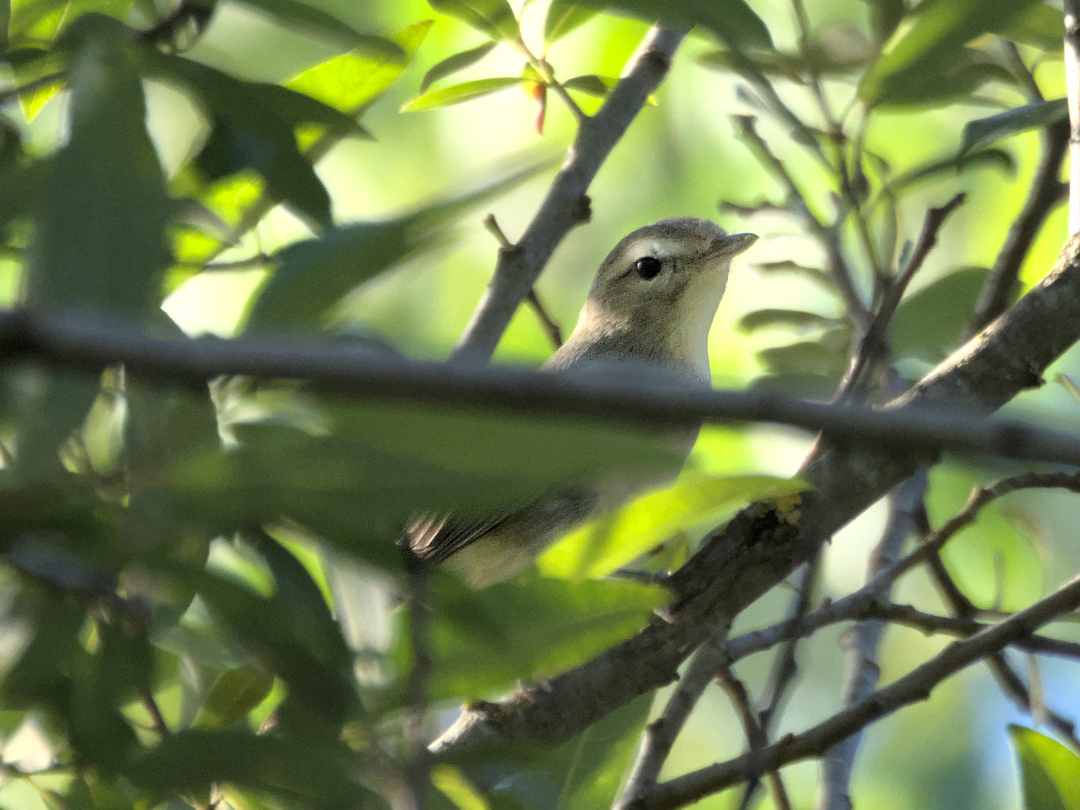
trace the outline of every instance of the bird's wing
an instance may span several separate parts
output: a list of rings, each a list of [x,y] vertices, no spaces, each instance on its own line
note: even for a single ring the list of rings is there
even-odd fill
[[[508,512],[465,520],[448,514],[434,515],[428,514],[414,516],[404,530],[409,546],[419,558],[437,563],[441,563],[455,553],[496,528],[514,514]]]

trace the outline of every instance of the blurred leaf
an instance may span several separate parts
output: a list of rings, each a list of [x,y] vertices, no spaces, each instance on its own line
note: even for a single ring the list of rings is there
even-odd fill
[[[293,243],[279,254],[280,263],[255,301],[248,323],[249,331],[287,327],[321,328],[327,312],[341,297],[361,283],[388,269],[422,246],[431,245],[447,223],[469,207],[491,199],[533,175],[540,167],[534,166],[513,173],[484,187],[455,199],[435,204],[394,220],[341,226],[329,230],[319,238]]]
[[[1014,21],[1003,33],[1009,39],[1019,43],[1033,46],[1052,54],[1060,52],[1063,47],[1064,16],[1062,11],[1044,2],[1036,4]]]
[[[555,546],[545,552],[539,560],[540,570],[547,575],[579,580],[604,577],[676,536],[702,526],[714,526],[727,514],[751,501],[799,493],[809,486],[799,479],[782,479],[765,476],[722,477],[681,481],[671,487],[642,496],[609,515],[592,520],[572,532]]]
[[[433,700],[467,697],[480,698],[511,685],[516,679],[556,674],[583,662],[623,639],[645,626],[653,612],[669,596],[662,589],[628,582],[569,582],[532,576],[512,583],[494,585],[479,591],[469,590],[450,575],[442,575],[432,581],[432,621],[430,641],[435,662],[430,682]],[[402,638],[395,655],[402,689],[411,667],[409,639]]]
[[[1031,729],[1015,725],[1009,725],[1008,730],[1019,761],[1023,786],[1024,805],[1027,810],[1075,810],[1080,807],[1080,757],[1056,741]]]
[[[256,667],[249,667],[228,669],[220,675],[212,687],[194,721],[193,728],[200,729],[209,729],[227,726],[245,717],[269,695],[274,683],[274,676]]]
[[[173,574],[196,584],[199,594],[210,610],[253,655],[287,684],[291,695],[328,722],[342,723],[354,716],[359,707],[351,673],[351,655],[339,633],[332,637],[310,621],[310,613],[300,610],[289,600],[276,595],[266,599],[238,584],[213,574],[188,570],[180,566],[164,566]]]
[[[17,48],[6,51],[5,58],[11,68],[16,86],[30,88],[19,92],[20,108],[28,123],[33,121],[41,110],[66,84],[67,78],[64,73],[65,63],[56,53],[36,48]]]
[[[433,109],[469,101],[527,81],[526,77],[499,77],[471,81],[421,94],[406,102],[401,108],[400,112],[409,112]]]
[[[498,45],[498,41],[491,41],[455,54],[441,61],[428,70],[422,80],[420,87],[421,92],[425,92],[431,84],[455,72],[468,68],[479,61]]]
[[[770,372],[780,374],[793,373],[809,373],[829,375],[842,371],[847,359],[845,355],[825,346],[820,340],[804,341],[782,346],[767,348],[757,352],[757,358]]]
[[[545,18],[544,33],[544,42],[548,45],[565,36],[591,19],[598,13],[598,9],[588,7],[584,4],[575,0],[553,0],[549,7]]]
[[[619,0],[601,3],[590,0],[590,5],[618,9],[646,19],[651,22],[680,23],[692,26],[699,25],[708,29],[726,44],[735,49],[750,47],[771,49],[773,44],[767,27],[760,17],[742,0]]]
[[[996,141],[1028,130],[1044,128],[1068,118],[1068,107],[1066,98],[1036,102],[985,118],[969,122],[964,126],[961,147],[958,153],[962,156]]]
[[[242,3],[261,10],[291,29],[305,30],[318,37],[341,44],[376,60],[393,62],[404,65],[407,61],[405,52],[398,44],[385,37],[360,33],[336,17],[311,5],[295,0],[237,0]]]
[[[271,735],[258,736],[249,732],[191,730],[173,735],[134,760],[126,770],[126,776],[138,787],[153,791],[186,793],[207,789],[211,783],[226,782],[249,786],[286,800],[290,806],[325,808],[369,806],[373,799],[368,790],[349,778],[356,768],[356,756],[331,739],[310,737],[300,740],[291,740]]]
[[[986,268],[970,267],[955,271],[935,281],[917,292],[906,297],[898,307],[892,321],[889,334],[894,353],[899,357],[916,357],[935,363],[950,353],[959,343],[960,337],[971,315],[988,273]]]
[[[831,327],[836,325],[837,319],[805,311],[777,309],[764,309],[747,313],[737,322],[737,327],[740,331],[749,332],[772,327],[781,326],[797,329],[805,329],[815,327]]]
[[[821,76],[846,76],[858,71],[866,61],[862,53],[832,53],[820,47],[808,58],[801,55],[774,51],[748,52],[725,50],[712,51],[698,57],[698,62],[711,69],[734,72],[744,76],[750,67],[762,76],[780,77],[802,83],[807,75],[814,74]]]
[[[905,15],[906,7],[904,0],[865,0],[869,7],[871,22],[875,40],[879,43],[883,43],[891,37]]]
[[[620,80],[616,77],[593,75],[582,75],[570,79],[562,83],[564,88],[600,98],[605,98]],[[655,106],[657,102],[654,95],[649,95],[648,103]]]
[[[917,166],[910,170],[898,175],[888,182],[885,189],[871,202],[871,209],[884,197],[890,194],[896,196],[918,184],[948,176],[956,176],[971,169],[985,167],[997,169],[1012,176],[1016,170],[1016,164],[1011,154],[1001,149],[990,148],[950,157]]]
[[[1069,376],[1059,372],[1054,375],[1054,381],[1064,388],[1075,401],[1080,402],[1080,385],[1073,379]]]
[[[812,373],[791,372],[776,374],[766,374],[755,379],[750,387],[751,391],[781,394],[795,398],[812,400],[829,401],[835,393],[840,379],[836,374],[825,375]]]
[[[334,57],[298,74],[284,83],[288,88],[307,95],[350,115],[356,115],[391,85],[411,62],[431,27],[433,21],[427,20],[389,34],[387,38],[395,42],[405,55],[405,59],[377,58],[359,50]]]
[[[1004,30],[1037,0],[970,0],[961,4],[950,0],[927,0],[920,4],[912,25],[890,44],[860,82],[858,97],[869,106],[894,103],[917,103],[940,86],[946,74],[956,69],[958,55],[966,43],[987,32]]]
[[[458,19],[492,39],[501,39],[516,40],[519,35],[518,23],[507,0],[428,0],[430,6],[440,12]]]

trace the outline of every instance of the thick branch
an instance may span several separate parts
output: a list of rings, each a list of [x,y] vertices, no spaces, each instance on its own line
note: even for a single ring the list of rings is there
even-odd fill
[[[685,34],[683,29],[654,28],[633,59],[631,69],[616,86],[596,115],[581,121],[576,138],[541,207],[514,249],[501,252],[492,280],[454,353],[455,360],[482,364],[490,358],[519,304],[525,299],[557,245],[570,229],[588,218],[587,189],[602,164],[647,100],[666,76],[674,53]]]
[[[840,407],[799,401],[772,394],[674,389],[657,380],[634,375],[600,380],[503,368],[463,368],[439,363],[408,361],[393,355],[345,345],[258,338],[155,339],[137,328],[76,313],[51,316],[22,311],[0,313],[0,358],[7,362],[26,361],[95,374],[107,366],[123,363],[130,371],[171,386],[204,390],[207,380],[223,375],[304,380],[308,390],[349,396],[366,401],[405,401],[466,408],[507,409],[517,413],[596,418],[610,424],[654,425],[676,423],[743,421],[785,424],[860,443],[931,454],[943,449],[986,453],[1014,458],[1080,464],[1080,436],[1015,422],[995,420],[977,421],[958,411],[876,410]]]
[[[1080,607],[1080,579],[1074,579],[1055,593],[1008,619],[966,640],[955,643],[931,660],[854,706],[837,714],[799,735],[790,735],[765,749],[679,777],[661,786],[632,806],[636,810],[668,810],[690,804],[710,794],[741,782],[762,768],[773,770],[793,762],[817,756],[833,745],[878,719],[914,702],[928,698],[934,687],[963,668],[1001,650],[1013,640],[1029,635],[1037,628],[1059,616]]]

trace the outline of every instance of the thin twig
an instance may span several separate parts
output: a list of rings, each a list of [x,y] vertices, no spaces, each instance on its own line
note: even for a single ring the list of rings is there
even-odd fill
[[[768,742],[767,732],[761,725],[748,691],[742,681],[737,678],[726,663],[717,673],[717,681],[728,696],[744,730],[748,742],[749,752],[752,754],[765,748]],[[774,804],[778,810],[791,810],[791,804],[784,783],[778,771],[770,771],[766,776],[773,795]],[[758,773],[753,776],[741,801],[740,810],[749,808],[754,792],[751,788],[757,784],[762,774]]]
[[[782,162],[774,153],[756,129],[754,116],[738,115],[732,117],[738,137],[745,142],[758,161],[783,186],[788,197],[788,205],[798,213],[812,234],[825,245],[828,256],[828,264],[832,278],[843,298],[853,322],[865,328],[871,321],[871,316],[856,290],[852,276],[839,244],[839,239],[834,230],[825,225],[811,210],[803,193]]]
[[[630,804],[639,796],[653,789],[678,735],[708,685],[724,665],[725,657],[723,646],[730,626],[725,626],[700,645],[679,680],[661,716],[647,726],[643,735],[642,745],[616,808]]]
[[[547,336],[553,347],[557,349],[563,345],[563,338],[560,327],[551,317],[540,300],[534,287],[529,292],[526,299],[540,323],[541,327]],[[483,221],[485,228],[494,235],[503,250],[513,250],[513,245],[502,230],[493,214],[488,214]]]
[[[762,751],[749,754],[681,776],[657,787],[652,793],[639,799],[629,810],[670,810],[688,805],[722,789],[743,782],[758,768],[776,769],[790,763],[821,755],[825,750],[864,727],[904,706],[927,698],[935,687],[950,676],[1005,647],[1013,640],[1029,635],[1040,626],[1080,607],[1080,577],[1028,608],[968,639],[952,644],[935,657],[853,707],[839,712],[823,722],[797,735],[788,735]]]
[[[848,399],[859,384],[865,371],[882,351],[889,325],[910,283],[937,242],[938,234],[948,215],[966,200],[966,194],[960,192],[941,208],[932,208],[927,211],[920,237],[904,269],[886,292],[869,328],[863,338],[856,356],[839,388],[838,400]]]
[[[587,220],[589,215],[587,191],[592,180],[610,152],[666,75],[675,51],[685,35],[685,29],[657,28],[652,30],[631,60],[631,68],[613,89],[598,112],[580,123],[576,137],[540,208],[513,251],[501,251],[492,280],[454,352],[454,360],[471,364],[482,364],[489,360],[521,301],[525,299],[557,245],[572,227]]]
[[[139,688],[139,695],[140,701],[151,717],[152,725],[153,730],[162,738],[168,737],[172,734],[162,714],[151,689],[148,687]]]
[[[881,539],[871,555],[867,577],[871,581],[894,566],[904,543],[916,530],[916,513],[921,505],[927,486],[926,470],[921,471],[898,487],[889,497],[889,516]],[[848,708],[867,698],[875,690],[880,672],[877,662],[877,654],[886,626],[884,620],[874,619],[861,622],[844,634],[845,666],[841,706]],[[849,810],[852,805],[849,788],[855,757],[861,741],[861,734],[856,733],[829,749],[823,757],[822,781],[817,807],[821,810]],[[888,599],[888,590],[877,594],[879,599]]]

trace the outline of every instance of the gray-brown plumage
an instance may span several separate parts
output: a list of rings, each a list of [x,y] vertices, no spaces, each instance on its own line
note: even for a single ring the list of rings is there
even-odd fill
[[[715,223],[695,218],[665,219],[634,231],[618,243],[600,266],[573,334],[543,367],[544,371],[574,374],[642,375],[655,384],[709,387],[708,332],[725,288],[731,258],[747,249],[758,238],[752,234],[728,235]],[[693,445],[699,428],[665,430],[660,438],[672,452],[671,469],[626,472],[551,492],[517,511],[480,520],[457,522],[451,517],[418,516],[406,529],[407,540],[418,557],[446,564],[475,588],[506,579],[527,567],[539,552],[567,531],[592,516],[614,508],[631,497],[674,480]]]

